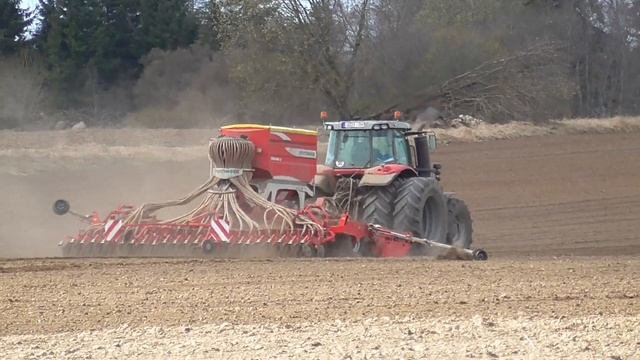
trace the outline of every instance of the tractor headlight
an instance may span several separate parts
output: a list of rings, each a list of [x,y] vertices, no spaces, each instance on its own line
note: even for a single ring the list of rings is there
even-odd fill
[[[372,127],[373,130],[378,130],[389,129],[389,125],[387,124],[374,124]]]

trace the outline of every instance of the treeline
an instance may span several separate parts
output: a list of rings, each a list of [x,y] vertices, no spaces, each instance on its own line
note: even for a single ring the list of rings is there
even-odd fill
[[[23,11],[19,0],[0,0],[0,127],[46,127],[60,120],[83,120],[91,125],[108,126],[125,124],[156,127],[188,127],[230,122],[253,121],[287,124],[315,123],[320,110],[327,110],[337,119],[371,115],[385,117],[394,109],[403,110],[418,118],[427,108],[443,117],[468,114],[490,121],[535,120],[564,117],[595,117],[640,114],[640,0],[197,0],[40,0],[36,9]]]

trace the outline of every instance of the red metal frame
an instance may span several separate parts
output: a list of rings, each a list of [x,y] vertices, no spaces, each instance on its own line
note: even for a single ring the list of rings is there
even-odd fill
[[[129,206],[122,206],[111,212],[102,222],[96,215],[93,222],[86,230],[82,230],[75,236],[60,244],[106,244],[121,245],[125,244],[138,245],[189,245],[200,246],[206,241],[218,244],[240,245],[255,244],[292,245],[305,244],[314,246],[325,245],[335,241],[335,234],[329,229],[318,232],[312,232],[308,230],[298,229],[283,231],[268,230],[246,231],[230,230],[227,242],[216,235],[212,228],[211,221],[217,218],[216,214],[210,213],[204,214],[185,224],[164,224],[152,218],[137,224],[126,224],[117,229],[109,227],[110,222],[122,222],[131,212],[133,208]],[[109,228],[113,232],[113,236],[109,237],[110,233]]]
[[[327,246],[334,242],[337,235],[346,235],[357,241],[375,241],[373,255],[383,257],[395,257],[408,255],[411,249],[411,244],[388,235],[373,235],[369,230],[367,224],[351,220],[348,214],[344,214],[338,218],[332,218],[325,208],[321,198],[315,204],[307,206],[301,213],[322,227],[323,231],[314,232],[297,229],[279,232],[271,230],[243,231],[229,230],[228,242],[217,236],[211,225],[211,221],[218,218],[216,214],[206,213],[185,224],[164,224],[153,218],[149,218],[140,223],[117,226],[119,222],[123,222],[133,210],[132,206],[123,205],[113,211],[102,221],[94,212],[88,228],[60,243],[60,245],[96,245],[117,247],[127,244],[131,245],[170,246],[186,246],[201,247],[207,242],[217,245],[298,245],[305,244],[312,247]]]

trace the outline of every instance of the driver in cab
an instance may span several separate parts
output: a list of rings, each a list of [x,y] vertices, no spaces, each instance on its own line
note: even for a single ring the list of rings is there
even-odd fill
[[[390,163],[394,161],[394,157],[392,148],[388,142],[386,138],[375,138],[374,136],[373,143],[373,147],[374,165],[380,165]]]

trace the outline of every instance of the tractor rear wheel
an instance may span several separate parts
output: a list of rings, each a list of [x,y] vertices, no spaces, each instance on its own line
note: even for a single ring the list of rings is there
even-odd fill
[[[395,199],[394,212],[395,223],[392,229],[402,232],[410,232],[415,236],[438,242],[445,243],[447,234],[447,207],[446,200],[439,182],[434,178],[428,178],[416,177],[407,179],[401,186],[398,191],[398,195]]]
[[[462,248],[470,248],[472,241],[472,221],[469,209],[464,201],[451,197],[447,197],[448,218],[448,226],[447,243],[454,246]]]
[[[367,186],[359,189],[361,194],[358,209],[358,220],[367,223],[377,224],[390,229],[393,228],[394,220],[394,199],[398,196],[398,191],[405,179],[396,178],[389,184],[385,186]]]

